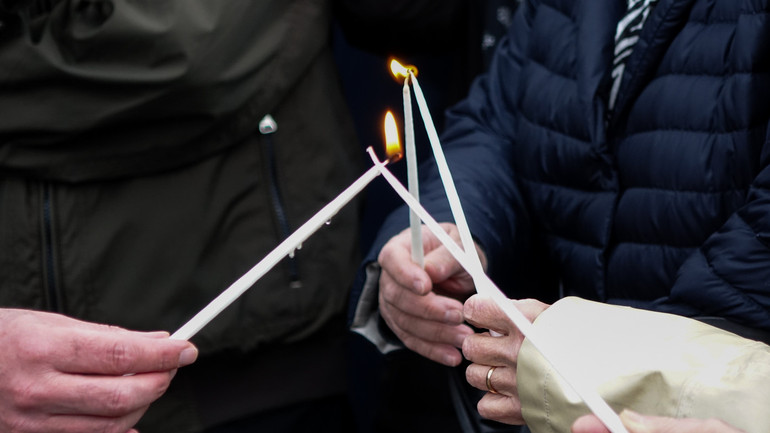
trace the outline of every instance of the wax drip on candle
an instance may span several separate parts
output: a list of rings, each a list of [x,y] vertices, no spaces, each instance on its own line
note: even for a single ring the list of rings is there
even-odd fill
[[[295,252],[302,243],[320,228],[330,222],[332,217],[336,214],[374,179],[380,175],[379,167],[387,165],[389,161],[383,161],[380,165],[372,167],[314,215],[270,252],[264,258],[221,293],[180,328],[169,337],[172,339],[187,340],[191,338],[254,284],[286,256]]]

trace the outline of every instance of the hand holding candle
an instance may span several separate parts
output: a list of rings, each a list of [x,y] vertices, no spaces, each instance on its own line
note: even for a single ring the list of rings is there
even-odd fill
[[[455,242],[385,166],[381,164],[372,150],[368,149],[371,159],[386,180],[412,211],[418,215],[433,234],[472,277],[478,293],[490,298],[505,314],[522,334],[539,351],[543,357],[577,394],[612,433],[628,433],[618,416],[596,391],[582,381],[582,377],[565,362],[566,358],[560,355],[558,347],[553,347],[541,338],[532,324],[513,304],[484,272],[465,220],[453,182],[436,135],[435,139],[434,156],[444,162],[438,162],[440,174],[444,166],[444,173],[441,177],[450,202],[454,216],[460,229],[460,220],[465,228],[460,230],[464,251]],[[431,129],[433,125],[427,126],[430,121],[429,113],[427,113],[426,128]],[[414,79],[415,88],[418,88]],[[466,236],[462,236],[465,230]]]
[[[374,153],[370,151],[370,156],[376,166],[380,167],[380,172],[394,190],[421,219],[428,228],[441,242],[473,278],[478,293],[491,298],[521,332],[552,366],[557,373],[568,383],[592,411],[608,428],[613,433],[628,433],[618,416],[596,391],[582,382],[581,378],[564,363],[556,363],[555,359],[564,360],[564,357],[557,358],[554,354],[558,352],[558,348],[551,346],[540,337],[531,323],[510,301],[483,271],[481,267],[473,263],[473,257],[478,258],[474,249],[471,254],[461,249],[420,204],[411,195],[391,172],[383,165],[381,166]]]
[[[440,143],[439,137],[422,90],[417,80],[414,68],[406,68],[393,58],[390,63],[390,67],[396,76],[402,75],[407,77],[413,88],[415,96],[429,140],[450,207],[461,237],[463,249],[470,254],[470,264],[483,268],[476,252],[473,239],[465,217],[459,197],[449,168]]]

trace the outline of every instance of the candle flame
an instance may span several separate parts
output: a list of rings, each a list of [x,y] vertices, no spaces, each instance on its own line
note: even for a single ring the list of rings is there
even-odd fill
[[[398,161],[403,155],[402,148],[399,139],[399,135],[394,115],[391,111],[388,111],[385,116],[384,125],[386,152],[389,161],[392,162]]]
[[[396,79],[404,78],[404,79],[408,78],[410,72],[416,77],[418,73],[417,69],[414,65],[409,65],[403,66],[399,61],[394,58],[391,58],[390,63],[390,68],[391,72]]]

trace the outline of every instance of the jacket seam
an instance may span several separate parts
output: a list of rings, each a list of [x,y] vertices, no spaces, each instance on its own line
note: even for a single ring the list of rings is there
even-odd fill
[[[600,251],[604,249],[606,245],[594,243],[590,243],[573,238],[562,235],[551,229],[551,230],[546,231],[546,236],[547,236],[583,246],[595,249]]]
[[[567,132],[556,129],[548,125],[543,124],[529,117],[521,111],[520,114],[520,118],[524,120],[531,125],[536,126],[557,134],[563,138],[565,138],[573,142],[575,142],[587,147],[592,147],[592,143],[582,138],[574,136]]]
[[[617,194],[617,191],[613,190],[605,189],[582,189],[561,184],[557,183],[536,180],[533,178],[528,177],[522,174],[518,174],[516,177],[529,184],[549,186],[575,192],[575,193],[590,194]]]
[[[628,241],[618,240],[613,248],[617,250],[617,247],[621,245],[647,246],[654,246],[670,248],[680,250],[694,250],[700,247],[702,242],[697,245],[684,246],[680,245],[674,245],[669,243],[659,242],[650,242],[632,241]]]
[[[565,80],[573,82],[576,85],[577,80],[575,76],[566,75],[563,73],[549,67],[549,66],[533,57],[530,56],[528,59],[530,63],[540,67],[545,71],[550,73]]]
[[[770,13],[769,11],[748,11],[739,13],[736,18],[732,19],[727,19],[705,20],[693,19],[688,21],[689,23],[693,23],[705,25],[722,24],[736,24],[741,17],[746,17],[764,15],[769,15]]]
[[[705,191],[690,189],[680,189],[657,187],[633,186],[628,187],[624,188],[624,192],[635,189],[654,191],[663,192],[661,193],[677,194],[681,193],[683,194],[716,195],[735,192],[746,192],[749,190],[746,188],[733,188],[721,190],[709,191]]]
[[[658,80],[661,78],[673,76],[692,77],[718,78],[725,79],[739,75],[748,75],[752,77],[759,75],[770,75],[770,71],[758,71],[751,70],[747,71],[732,71],[727,73],[719,74],[715,73],[699,72],[688,73],[686,72],[667,72],[656,76],[653,81]]]
[[[625,136],[625,139],[639,135],[661,132],[681,132],[698,133],[714,135],[728,135],[743,132],[747,132],[753,129],[765,126],[758,124],[756,125],[748,126],[744,128],[740,128],[726,131],[716,131],[704,129],[692,129],[671,127],[640,130],[632,132]]]

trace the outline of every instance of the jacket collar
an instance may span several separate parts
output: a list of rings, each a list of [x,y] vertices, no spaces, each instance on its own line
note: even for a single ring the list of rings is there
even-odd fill
[[[624,117],[632,101],[636,98],[645,85],[653,78],[660,61],[674,38],[685,24],[687,16],[696,0],[660,0],[645,24],[626,66],[625,75],[621,81],[611,125],[615,124]]]

